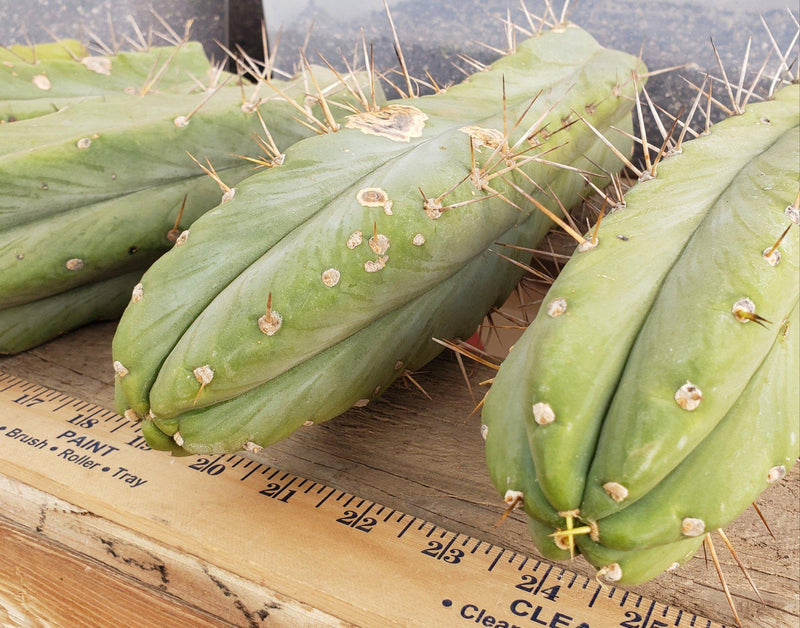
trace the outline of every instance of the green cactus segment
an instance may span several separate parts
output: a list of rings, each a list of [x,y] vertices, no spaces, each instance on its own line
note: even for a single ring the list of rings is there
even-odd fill
[[[187,42],[179,46],[154,47],[146,51],[121,52],[106,56],[92,56],[78,43],[71,39],[44,45],[36,45],[34,62],[30,47],[16,47],[0,51],[0,120],[8,121],[21,120],[56,111],[73,104],[111,94],[138,94],[152,81],[152,91],[187,94],[195,90],[217,73],[205,55],[199,42]],[[219,73],[215,80],[224,80],[227,74]]]
[[[442,347],[430,341],[432,337],[466,337],[472,334],[485,312],[493,305],[500,305],[519,280],[522,271],[494,253],[487,251],[459,271],[450,281],[444,282],[407,304],[377,319],[360,331],[269,381],[228,401],[183,413],[173,418],[155,416],[150,419],[170,441],[153,439],[151,447],[175,451],[174,435],[178,433],[183,452],[209,453],[239,450],[251,444],[264,447],[284,438],[307,423],[323,422],[359,403],[366,403],[380,394],[404,371],[417,369],[434,357]],[[519,246],[539,241],[551,226],[544,214],[536,213],[526,222],[503,235],[502,242]],[[583,188],[582,181],[572,173],[556,170],[549,182],[566,199],[577,199]],[[594,147],[586,155],[603,165],[602,152]],[[524,486],[525,508],[536,492]],[[517,250],[509,255],[526,261],[530,255]],[[132,369],[116,382],[123,385],[133,374]],[[552,512],[551,523],[557,522],[557,514]],[[548,200],[552,211],[557,207],[554,201]]]
[[[621,99],[608,97],[620,75],[628,75],[637,65],[632,57],[600,48],[586,33],[572,27],[560,32],[549,32],[523,43],[517,52],[442,94],[394,103],[379,111],[350,117],[350,128],[299,143],[287,151],[285,165],[243,181],[236,199],[195,223],[186,246],[167,255],[142,280],[143,297],[127,309],[114,343],[120,359],[138,377],[125,387],[127,396],[136,411],[150,409],[164,419],[192,409],[230,399],[286,371],[443,282],[482,253],[497,238],[529,216],[493,195],[493,189],[520,204],[525,202],[506,180],[527,188],[531,185],[515,170],[491,180],[490,189],[477,189],[468,178],[471,172],[470,139],[463,127],[503,130],[502,85],[505,79],[509,120],[514,120],[540,89],[544,92],[512,137],[512,143],[542,114],[542,125],[555,132],[577,110],[596,103],[594,117],[603,128],[609,118],[620,118]],[[557,133],[547,146],[563,145],[548,156],[571,164],[595,141],[587,128],[573,125]],[[270,294],[273,308],[282,317],[280,331],[270,335],[258,326]],[[492,197],[440,213],[425,205],[419,192],[432,199],[452,188],[441,205],[460,203],[484,196]],[[554,168],[530,160],[521,168],[535,180],[546,181]],[[378,187],[392,204],[375,207],[364,201]],[[254,224],[268,225],[268,233],[236,239],[222,233],[254,233]],[[474,156],[483,167],[492,150],[484,146]],[[180,298],[185,301],[175,318],[163,317]],[[202,382],[195,370],[206,367],[214,381]],[[401,120],[409,125],[399,137],[393,125]],[[296,184],[310,176],[315,185],[304,188]],[[146,369],[138,358],[147,351]],[[148,392],[162,358],[164,362]],[[350,239],[361,233],[361,244]],[[175,279],[188,283],[178,289]]]
[[[140,276],[140,272],[133,272],[78,287],[71,290],[26,304],[0,310],[0,354],[14,354],[38,345],[45,341],[85,324],[87,320],[107,320],[116,318],[130,299],[131,290]]]
[[[720,423],[669,476],[640,500],[615,514],[597,521],[598,535],[604,546],[624,550],[670,543],[681,539],[686,518],[702,521],[707,532],[719,529],[731,522],[770,485],[782,479],[800,453],[798,436],[800,411],[800,371],[796,357],[800,354],[800,312],[796,306],[787,321],[777,321],[779,334],[771,350],[735,404]],[[709,495],[727,495],[725,500],[709,499]]]
[[[611,549],[593,541],[586,535],[575,538],[578,549],[591,564],[598,568],[597,579],[612,584],[634,585],[646,582],[660,575],[666,571],[673,571],[691,559],[703,542],[705,535],[692,538],[685,538],[672,543],[635,551],[623,551]]]
[[[186,152],[202,161],[207,157],[221,175],[225,169],[244,165],[235,153],[259,154],[251,135],[262,131],[256,114],[242,111],[240,89],[221,88],[183,127],[175,125],[176,118],[189,114],[206,96],[201,94],[188,95],[154,94],[145,97],[109,96],[100,103],[87,103],[53,114],[0,127],[0,173],[4,194],[0,202],[0,230],[48,218],[65,211],[123,196],[148,188],[196,178],[201,171]],[[296,114],[286,103],[275,101],[274,106],[262,106],[262,115],[276,127],[275,140],[283,146],[308,135],[287,122]],[[296,84],[296,93],[304,90],[302,84]]]
[[[71,60],[83,58],[90,54],[83,43],[75,39],[62,39],[56,41],[36,44],[32,46],[18,44],[0,47],[0,63],[4,63],[6,67],[13,67],[7,64],[20,63],[33,64],[37,62],[55,60]]]
[[[38,300],[44,295],[57,293],[133,269],[144,269],[173,244],[168,237],[183,206],[178,233],[187,228],[201,215],[219,202],[221,192],[217,184],[197,168],[197,174],[184,180],[153,187],[96,203],[90,204],[0,232],[0,265],[13,271],[0,274],[0,309]],[[252,173],[252,165],[240,165],[223,170],[220,174],[226,183],[233,186]],[[87,239],[86,232],[90,227],[93,237]]]
[[[660,482],[722,420],[766,356],[781,330],[780,324],[794,308],[800,292],[800,254],[797,228],[783,241],[781,262],[774,268],[761,256],[789,223],[783,211],[797,195],[800,131],[796,125],[765,151],[751,159],[712,206],[666,278],[633,347],[605,420],[581,508],[583,517],[596,520],[633,502]],[[775,324],[762,326],[752,321],[741,322],[733,312],[736,303],[745,298],[755,304],[756,313]],[[689,380],[703,395],[697,407],[676,404],[676,394]],[[618,504],[601,486],[611,480],[626,486],[629,497]],[[687,154],[673,159],[676,164],[691,157]],[[716,133],[723,134],[726,130],[717,126]]]
[[[669,549],[730,523],[770,484],[783,476],[799,454],[798,317],[800,246],[796,215],[800,133],[799,86],[784,87],[773,100],[749,106],[746,112],[719,123],[659,164],[657,178],[640,181],[625,195],[625,205],[601,222],[597,247],[573,255],[544,299],[539,314],[500,368],[484,405],[483,420],[489,427],[489,437],[509,442],[527,432],[530,461],[512,444],[513,459],[523,461],[517,473],[533,474],[549,508],[529,513],[544,524],[553,509],[564,518],[554,528],[584,528],[574,536],[579,547],[597,567],[624,560],[651,561],[655,570],[623,569],[625,582],[638,582],[663,569]],[[499,492],[504,493],[502,451],[487,444],[487,460]]]
[[[524,496],[523,504],[527,514],[540,525],[545,521],[549,529],[548,534],[561,525],[563,520],[545,497],[539,485],[528,442],[524,421],[507,421],[507,417],[525,416],[529,410],[528,405],[519,395],[509,394],[518,387],[526,388],[525,354],[514,347],[505,359],[502,367],[504,371],[511,370],[520,376],[515,380],[509,378],[495,379],[484,400],[482,416],[487,465],[492,483],[504,497],[509,494],[520,493]],[[546,548],[551,549],[552,543],[548,542]],[[542,548],[537,542],[537,548]]]
[[[163,451],[168,451],[175,456],[184,456],[189,454],[179,445],[175,441],[172,437],[167,435],[158,428],[151,420],[146,419],[141,422],[142,435],[151,448]]]
[[[517,407],[523,409],[540,485],[557,511],[568,511],[581,507],[586,478],[603,421],[632,346],[664,280],[690,238],[705,217],[707,211],[729,186],[733,173],[738,173],[753,157],[767,150],[797,123],[796,96],[783,92],[770,109],[770,124],[762,123],[759,107],[752,107],[744,114],[731,119],[709,135],[683,145],[683,153],[661,162],[658,177],[635,186],[626,196],[627,209],[618,210],[605,218],[600,226],[599,245],[590,251],[575,254],[550,290],[540,314],[514,348],[525,357],[525,366],[518,366],[507,387],[499,377],[494,386],[503,389],[496,397],[515,397]],[[534,420],[533,409],[535,404],[547,404],[557,420],[541,425]],[[567,305],[564,315],[548,316],[547,306],[562,298]],[[688,306],[674,322],[687,321],[699,308]],[[751,240],[754,246],[767,247],[762,241],[772,232],[761,232]],[[722,250],[721,241],[708,245],[714,250]],[[514,386],[519,377],[524,377],[526,386]],[[666,399],[673,405],[674,389]],[[686,377],[675,386],[675,390],[686,382]],[[725,238],[727,251],[731,239]],[[653,374],[662,372],[659,365]]]
[[[265,155],[255,136],[263,136],[262,119],[271,129],[271,137],[279,150],[314,132],[294,121],[299,113],[287,98],[314,115],[321,115],[319,102],[307,93],[308,77],[304,73],[289,81],[274,81],[285,97],[263,93],[258,108],[243,104],[242,87],[228,86],[187,94],[154,92],[144,95],[110,94],[97,101],[86,101],[49,115],[0,126],[0,227],[0,310],[38,301],[83,285],[139,269],[140,273],[175,242],[175,237],[203,213],[236,193],[231,188],[258,168],[239,155],[267,164],[273,156]],[[313,67],[318,84],[336,101],[351,101],[339,79],[331,70]],[[190,155],[202,162],[208,160],[220,180],[216,183],[199,168]],[[185,199],[185,204],[177,232],[172,232]],[[365,74],[347,78],[366,84]],[[31,328],[25,338],[37,337],[36,329]],[[377,100],[384,98],[378,88]]]

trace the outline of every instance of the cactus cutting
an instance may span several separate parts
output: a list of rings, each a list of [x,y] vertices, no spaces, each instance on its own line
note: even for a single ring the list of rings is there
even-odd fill
[[[116,87],[96,99],[74,99],[58,111],[0,126],[0,179],[4,192],[0,205],[0,259],[7,270],[0,280],[1,353],[16,353],[92,320],[117,317],[125,307],[113,278],[143,270],[180,238],[180,233],[205,211],[234,195],[233,186],[256,169],[280,162],[282,149],[314,131],[293,121],[298,107],[313,114],[316,101],[306,68],[292,80],[271,80],[280,97],[259,82],[246,84],[212,66],[195,43],[184,41],[158,51],[130,53],[164,60],[150,68],[152,75],[130,76],[122,59],[109,59],[112,68],[120,69],[123,84],[138,77],[141,85],[133,91]],[[347,92],[360,78],[354,73],[345,77],[326,68],[314,68],[317,88],[329,98],[338,91],[344,104],[349,97]],[[103,308],[80,306],[82,300],[106,301]],[[79,81],[64,92],[80,88],[92,95],[91,87]],[[62,62],[84,73],[85,66],[72,60]],[[69,316],[42,317],[61,308]],[[62,81],[54,69],[50,75],[53,86]],[[194,73],[201,68],[204,84]],[[174,81],[162,86],[165,77]]]
[[[598,570],[598,578],[607,582],[634,583],[646,581],[689,560],[711,532],[727,526],[768,487],[783,477],[797,458],[800,425],[798,319],[800,240],[793,216],[798,205],[800,96],[796,80],[749,105],[740,84],[728,115],[691,141],[674,143],[667,138],[655,163],[645,149],[646,167],[635,171],[638,180],[595,230],[592,248],[579,247],[548,291],[540,311],[501,366],[483,405],[487,462],[493,482],[501,493],[516,492],[530,519],[533,539],[546,555],[563,558],[580,551]],[[700,87],[693,112],[704,92]]]
[[[545,1],[539,12],[508,2],[434,3],[375,0],[350,10],[335,0],[293,3],[264,0],[251,15],[199,5],[122,9],[121,2],[55,22],[26,4],[0,32],[0,512],[0,617],[58,623],[193,625],[195,616],[228,625],[328,625],[657,626],[790,625],[796,620],[800,403],[800,86],[797,17],[739,7],[733,32],[721,7],[688,2],[676,31],[670,6]],[[764,25],[768,38],[756,43],[746,32]]]
[[[551,166],[548,159],[558,159],[580,170],[593,168],[587,157],[603,161],[604,148],[585,126],[574,124],[573,110],[586,111],[599,126],[630,125],[631,72],[644,72],[639,60],[604,48],[575,25],[566,25],[532,36],[486,70],[439,94],[401,99],[377,107],[364,96],[361,109],[329,132],[287,148],[285,163],[239,183],[236,197],[191,226],[185,244],[172,250],[143,277],[114,337],[114,358],[126,368],[126,376],[117,378],[119,407],[146,418],[146,431],[155,445],[189,452],[238,450],[250,443],[265,447],[308,421],[320,422],[379,395],[406,368],[423,364],[442,349],[430,336],[471,335],[486,311],[510,292],[522,272],[489,251],[496,239],[529,246],[542,239],[561,203],[573,205],[586,185],[577,173]],[[630,149],[630,141],[622,136],[620,150]]]

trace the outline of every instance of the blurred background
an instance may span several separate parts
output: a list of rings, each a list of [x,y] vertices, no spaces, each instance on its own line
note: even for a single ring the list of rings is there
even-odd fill
[[[203,42],[209,55],[222,57],[217,42],[260,59],[264,58],[261,29],[265,22],[268,46],[280,69],[289,73],[298,66],[299,50],[304,47],[311,62],[319,62],[318,52],[340,67],[342,57],[352,60],[362,37],[374,47],[376,69],[383,70],[398,66],[383,0],[153,0],[150,4],[134,0],[40,0],[32,2],[0,0],[0,44],[39,42],[58,37],[77,37],[89,42],[100,40],[109,47],[125,46],[125,36],[132,36],[134,20],[141,30],[163,31],[154,11],[180,33],[186,21],[193,18],[192,37]],[[636,54],[640,52],[651,71],[692,64],[651,78],[647,89],[656,102],[673,113],[690,102],[695,92],[682,77],[700,84],[704,72],[721,75],[709,39],[713,38],[730,78],[737,83],[749,37],[753,37],[746,86],[767,56],[771,55],[768,67],[774,74],[778,61],[772,39],[782,51],[793,48],[789,61],[797,57],[797,0],[574,0],[568,4],[568,16],[604,44]],[[488,64],[508,46],[503,24],[509,20],[528,28],[519,0],[389,0],[389,6],[411,75],[422,78],[428,73],[440,87],[461,79],[471,70],[464,57]],[[548,8],[544,0],[525,0],[530,13],[546,17]],[[561,15],[564,0],[552,0],[552,12]]]

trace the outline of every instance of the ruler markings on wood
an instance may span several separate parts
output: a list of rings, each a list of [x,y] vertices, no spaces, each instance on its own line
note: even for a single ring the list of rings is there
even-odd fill
[[[457,533],[367,499],[270,467],[238,454],[174,458],[159,452],[148,453],[139,425],[98,406],[0,372],[0,472],[22,482],[45,477],[49,493],[112,520],[123,509],[131,510],[144,529],[141,533],[168,540],[180,529],[182,548],[193,548],[190,537],[214,539],[215,550],[198,557],[246,577],[259,578],[289,596],[355,623],[373,617],[387,618],[387,625],[540,626],[559,628],[703,626],[717,628],[722,625],[663,603],[598,583],[587,577],[461,533]],[[246,561],[225,552],[227,545],[251,541],[257,560]],[[312,573],[301,563],[314,560]],[[252,573],[253,565],[265,569],[262,574]],[[200,512],[194,496],[201,496]]]

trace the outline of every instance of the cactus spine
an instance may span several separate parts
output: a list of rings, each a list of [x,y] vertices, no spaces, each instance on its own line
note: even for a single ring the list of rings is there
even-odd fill
[[[570,123],[573,109],[590,112],[600,127],[629,124],[629,108],[620,94],[633,92],[633,84],[619,85],[617,79],[641,68],[634,58],[602,48],[584,32],[571,25],[533,37],[491,67],[442,94],[397,101],[350,116],[340,131],[302,141],[287,150],[285,164],[244,181],[234,201],[207,214],[192,227],[188,241],[151,266],[123,317],[114,340],[114,358],[125,367],[125,376],[118,379],[120,410],[132,409],[146,420],[152,443],[180,451],[226,451],[254,442],[263,447],[308,421],[323,422],[359,402],[374,398],[407,366],[423,364],[439,351],[430,335],[470,334],[490,305],[501,302],[520,275],[488,249],[498,240],[534,245],[552,223],[535,209],[520,209],[535,186],[550,187],[566,203],[575,203],[584,184],[577,175],[556,169],[535,157],[542,152],[571,164],[591,167],[582,156],[597,154],[597,141],[589,130]],[[540,191],[533,196],[557,211],[556,201]],[[529,110],[531,95],[542,92]]]

